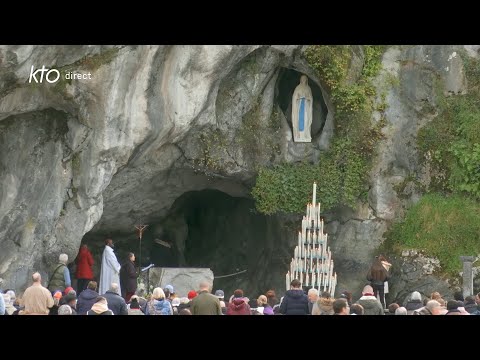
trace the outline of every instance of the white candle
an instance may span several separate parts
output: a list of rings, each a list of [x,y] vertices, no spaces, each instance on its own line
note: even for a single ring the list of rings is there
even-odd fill
[[[321,205],[319,202],[317,210],[317,226],[320,227],[320,210],[321,212],[320,208],[321,210],[320,205]]]
[[[310,249],[310,270],[313,274],[313,249]]]
[[[290,282],[289,273],[287,273],[286,276],[286,290],[289,290],[289,286]]]
[[[314,182],[313,187],[313,202],[312,200],[314,207],[316,203],[316,182]]]
[[[332,289],[332,296],[334,297],[336,285],[337,280],[336,276],[336,272],[334,275]]]

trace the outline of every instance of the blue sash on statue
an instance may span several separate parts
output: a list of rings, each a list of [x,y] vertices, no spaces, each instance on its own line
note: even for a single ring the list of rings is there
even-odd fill
[[[300,100],[299,113],[299,131],[304,131],[305,121],[305,99],[303,96]]]

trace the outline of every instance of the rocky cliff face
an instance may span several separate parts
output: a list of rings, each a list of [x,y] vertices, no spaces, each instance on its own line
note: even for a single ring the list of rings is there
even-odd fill
[[[326,149],[333,134],[334,114],[329,94],[302,56],[303,46],[253,46],[0,46],[0,229],[0,274],[7,287],[24,289],[33,270],[45,273],[63,251],[74,260],[83,236],[95,248],[101,249],[101,237],[111,233],[125,250],[138,248],[133,229],[140,222],[151,224],[149,238],[168,234],[179,250],[181,261],[209,267],[217,274],[247,269],[247,273],[230,284],[222,283],[225,289],[242,286],[252,292],[264,292],[270,285],[282,291],[284,277],[295,243],[295,221],[291,228],[285,228],[285,217],[263,217],[254,213],[249,192],[255,180],[255,166],[315,159]],[[339,290],[346,288],[356,290],[364,284],[364,274],[391,221],[402,214],[404,208],[419,197],[417,193],[398,194],[394,188],[413,172],[423,173],[425,182],[430,174],[419,167],[414,140],[419,128],[435,115],[434,77],[445,78],[445,94],[455,94],[466,90],[461,60],[455,55],[463,46],[388,47],[383,57],[383,70],[376,80],[376,86],[388,88],[385,135],[371,176],[368,200],[354,209],[337,209],[327,214],[339,279]],[[288,115],[288,93],[281,84],[292,83],[290,76],[307,74],[320,108],[311,144],[293,144]],[[63,77],[55,83],[28,83],[32,66],[59,69]],[[232,201],[233,206],[218,205],[215,210],[207,210],[209,200],[205,190],[223,192],[215,201]],[[190,213],[200,202],[206,229],[195,223]],[[65,81],[63,74],[74,71],[91,74],[91,79]],[[232,233],[249,224],[252,230],[239,236]],[[360,57],[352,62],[352,72],[363,63]],[[476,47],[465,47],[472,57],[477,56]],[[229,217],[221,225],[220,211]],[[205,240],[191,235],[203,232]],[[220,238],[236,238],[222,243]],[[191,199],[176,203],[183,196]]]

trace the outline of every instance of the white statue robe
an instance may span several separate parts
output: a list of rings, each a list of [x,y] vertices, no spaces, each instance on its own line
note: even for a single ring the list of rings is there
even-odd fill
[[[295,88],[292,100],[292,122],[294,142],[311,142],[311,128],[313,112],[313,101],[312,92],[305,79],[305,83],[301,83]],[[299,119],[301,116],[300,112],[302,112],[303,118],[303,129],[300,129]]]
[[[106,245],[102,257],[101,269],[99,289],[100,296],[110,289],[111,283],[117,283],[119,287],[119,294],[121,294],[119,273],[121,266],[118,261],[114,253],[112,248]]]

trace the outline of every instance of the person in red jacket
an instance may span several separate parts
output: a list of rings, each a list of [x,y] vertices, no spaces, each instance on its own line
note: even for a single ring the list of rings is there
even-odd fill
[[[251,309],[249,305],[245,300],[246,299],[244,296],[243,290],[239,289],[237,289],[234,293],[234,297],[231,303],[229,303],[226,315],[251,315]]]
[[[76,272],[77,282],[77,294],[79,294],[84,290],[85,290],[89,282],[89,281],[93,280],[93,273],[92,269],[94,262],[92,255],[89,250],[86,244],[83,244],[80,248],[78,256],[77,254],[76,262],[77,268]]]

